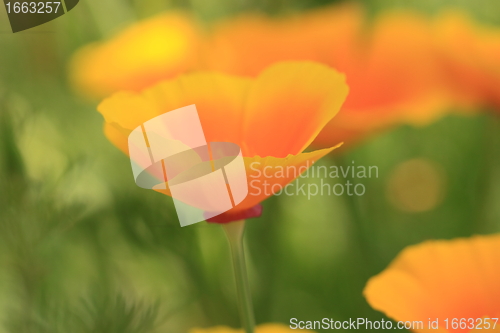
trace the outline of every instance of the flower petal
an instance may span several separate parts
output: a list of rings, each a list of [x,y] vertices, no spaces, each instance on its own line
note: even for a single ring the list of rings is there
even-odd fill
[[[252,207],[278,192],[288,184],[297,178],[318,160],[338,147],[339,146],[296,155],[290,155],[284,158],[268,157],[245,157],[244,159],[247,172],[247,176],[249,187],[249,193],[247,197],[232,210],[241,210],[248,209]]]
[[[247,156],[270,156],[283,158],[290,154],[295,155],[303,151],[313,140],[321,130],[338,112],[347,95],[348,91],[344,76],[336,71],[324,65],[310,62],[283,62],[274,65],[263,71],[254,83],[248,97],[245,115],[243,145],[247,147],[249,152]]]
[[[123,152],[128,155],[129,154],[128,141],[128,136],[130,133],[130,131],[124,129],[115,123],[104,123],[104,133],[106,137],[109,141]]]
[[[449,83],[454,92],[454,99],[458,106],[467,111],[475,111],[485,105],[500,108],[500,94],[498,88],[500,81],[500,64],[498,60],[500,56],[500,29],[494,27],[482,26],[474,22],[466,12],[455,9],[443,12],[436,20],[435,25],[436,45],[440,52],[443,59],[443,66],[447,71]]]
[[[232,209],[223,214],[234,215],[238,212],[250,209],[282,189],[288,184],[298,177],[310,167],[318,160],[338,147],[338,146],[326,149],[295,155],[290,155],[284,158],[266,157],[265,158],[257,156],[253,157],[244,157],[245,166],[247,174],[247,181],[249,185],[249,191],[248,195],[242,202]],[[166,189],[154,189],[155,191],[171,196],[168,185]]]
[[[161,114],[162,112],[158,104],[153,100],[141,94],[133,92],[126,91],[117,93],[101,102],[98,106],[98,110],[103,116],[107,123],[114,123],[127,130],[131,131],[146,121],[151,119]]]
[[[330,57],[334,57],[340,61],[348,60],[350,55],[344,52],[353,39],[353,34],[358,31],[362,24],[364,13],[363,7],[354,3],[349,3],[309,11],[296,15],[292,15],[276,18],[254,14],[247,14],[218,22],[214,26],[206,44],[203,54],[203,67],[238,75],[257,76],[264,68],[281,61],[316,61],[330,64]]]
[[[500,288],[497,283],[500,279],[500,235],[492,236],[478,236],[468,239],[460,239],[449,241],[431,241],[415,246],[410,247],[403,251],[386,270],[371,279],[366,286],[364,293],[371,306],[378,310],[382,311],[395,320],[408,321],[415,321],[422,320],[426,324],[429,318],[481,318],[485,317],[496,318],[500,315]],[[425,330],[414,330],[418,332],[428,332]]]

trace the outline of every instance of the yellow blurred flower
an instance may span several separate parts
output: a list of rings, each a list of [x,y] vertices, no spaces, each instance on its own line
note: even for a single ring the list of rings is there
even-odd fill
[[[200,43],[200,33],[194,21],[186,14],[173,12],[162,14],[133,25],[122,31],[109,40],[88,45],[77,52],[70,65],[70,79],[79,91],[91,97],[102,98],[120,90],[138,90],[162,80],[176,76],[197,66]]]
[[[364,292],[366,299],[372,307],[399,321],[423,321],[425,328],[413,330],[417,332],[476,332],[469,327],[476,327],[478,332],[486,331],[476,324],[484,323],[484,318],[500,318],[500,288],[498,284],[500,280],[500,234],[491,236],[477,236],[466,239],[457,239],[449,241],[430,241],[405,249],[386,270],[369,280]],[[439,329],[428,329],[429,318],[432,322],[438,319]],[[460,326],[460,320],[468,322],[461,328],[453,325],[453,318]],[[485,332],[500,332],[500,323],[497,323],[495,330],[490,329]],[[493,328],[494,320],[490,323]]]
[[[443,13],[436,21],[436,47],[441,51],[443,65],[449,76],[449,85],[453,88],[454,98],[459,106],[474,110],[486,106],[493,107],[500,111],[500,27],[488,27],[479,25],[472,20],[466,12],[455,10]]]
[[[309,333],[314,333],[313,331],[307,330],[293,330],[285,325],[279,324],[263,324],[256,327],[255,333],[290,333],[299,331]],[[243,329],[234,329],[224,326],[212,327],[214,328],[202,329],[196,328],[189,331],[189,333],[244,333]]]
[[[97,107],[106,120],[105,132],[110,141],[127,154],[127,137],[131,131],[146,121],[164,113],[192,104],[196,105],[207,142],[231,142],[240,145],[247,170],[248,182],[251,188],[245,200],[231,210],[216,218],[223,219],[252,208],[296,178],[314,162],[334,149],[332,148],[303,153],[304,149],[308,147],[320,131],[336,114],[344,101],[348,91],[344,76],[321,64],[309,62],[283,62],[271,66],[254,79],[212,72],[201,72],[183,75],[171,80],[162,82],[139,93],[131,92],[120,92],[105,100]],[[281,168],[293,172],[275,172]],[[157,190],[168,195],[169,190]]]

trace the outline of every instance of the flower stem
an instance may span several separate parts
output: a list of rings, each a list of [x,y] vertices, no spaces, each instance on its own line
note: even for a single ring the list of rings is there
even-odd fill
[[[251,294],[249,286],[244,252],[243,239],[245,224],[245,220],[241,220],[229,223],[222,224],[226,235],[229,242],[232,256],[233,268],[235,276],[240,315],[241,320],[246,333],[254,333],[255,322],[252,304]]]

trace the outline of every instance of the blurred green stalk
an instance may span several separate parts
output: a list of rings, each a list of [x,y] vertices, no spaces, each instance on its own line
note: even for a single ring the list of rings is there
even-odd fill
[[[222,224],[226,235],[229,242],[232,256],[233,268],[234,272],[241,320],[246,333],[254,333],[255,322],[251,294],[249,286],[244,252],[243,237],[245,226],[245,220],[241,220],[229,223]]]

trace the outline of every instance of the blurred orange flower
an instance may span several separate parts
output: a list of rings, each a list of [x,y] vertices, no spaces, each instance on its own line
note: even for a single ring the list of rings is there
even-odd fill
[[[364,12],[361,6],[353,4],[334,7],[327,7],[295,15],[275,18],[257,14],[246,14],[225,20],[216,22],[206,40],[205,49],[202,59],[202,65],[207,68],[238,75],[255,76],[259,74],[262,69],[276,62],[287,60],[306,60],[327,63],[332,62],[332,57],[342,63],[349,62],[353,45],[364,23]]]
[[[352,4],[334,7],[325,8],[300,15],[278,19],[247,15],[217,24],[214,28],[211,39],[204,53],[204,66],[226,72],[247,75],[255,75],[263,68],[280,60],[312,60],[322,62],[346,74],[350,94],[338,116],[323,130],[315,141],[317,145],[328,146],[334,142],[349,141],[389,126],[403,122],[420,125],[429,123],[437,118],[449,107],[449,96],[433,44],[432,26],[427,19],[414,12],[396,12],[384,13],[369,23],[362,7]]]
[[[276,64],[263,71],[257,78],[253,79],[212,72],[204,72],[182,75],[177,78],[160,83],[139,93],[133,92],[120,92],[103,101],[98,108],[106,120],[105,132],[110,141],[127,154],[127,138],[129,133],[144,122],[166,112],[192,104],[196,104],[207,142],[230,142],[238,144],[241,148],[247,169],[248,182],[252,185],[247,198],[230,211],[222,215],[227,216],[250,209],[289,183],[314,162],[334,149],[332,148],[303,153],[326,123],[336,115],[347,94],[348,89],[343,75],[323,65],[310,62],[286,62]],[[277,174],[269,172],[281,168],[288,168],[296,171]]]
[[[430,241],[405,249],[386,270],[369,280],[364,292],[366,298],[372,307],[399,321],[423,321],[425,328],[413,330],[417,332],[474,332],[471,328],[478,324],[485,321],[480,318],[500,318],[500,289],[498,285],[500,278],[500,234],[491,236],[477,236],[467,239],[459,239],[448,241]],[[438,318],[439,329],[428,329],[429,319],[434,321]],[[495,330],[490,331],[500,332],[500,323],[497,323]],[[460,329],[460,319],[467,321]],[[452,326],[456,317],[459,326]],[[495,320],[490,320],[491,328]],[[471,325],[471,318],[474,322],[474,326]],[[448,327],[445,321],[448,317]]]
[[[106,97],[119,90],[138,90],[144,88],[161,80],[167,79],[197,67],[200,42],[200,32],[195,23],[187,14],[173,12],[159,15],[136,24],[129,27],[107,41],[91,44],[83,48],[76,53],[70,65],[70,79],[79,91],[90,97],[99,98]]]
[[[449,107],[450,99],[432,42],[431,26],[425,18],[413,12],[388,12],[376,17],[371,27],[361,31],[349,62],[343,64],[329,63],[346,74],[351,92],[338,117],[331,122],[318,137],[317,143],[323,145],[336,140],[338,135],[350,137],[355,140],[377,131],[399,124],[425,125],[439,118]]]
[[[443,66],[446,70],[449,77],[449,85],[453,88],[454,98],[459,106],[469,109],[475,109],[486,106],[493,107],[500,111],[500,29],[478,25],[463,11],[456,10],[443,13],[436,21],[436,46],[441,51]]]
[[[256,327],[255,333],[290,333],[298,331],[302,332],[311,333],[315,332],[308,330],[293,330],[286,326],[281,324],[263,324]],[[243,329],[234,329],[224,326],[215,327],[206,329],[201,329],[195,328],[188,332],[190,333],[244,333]]]

